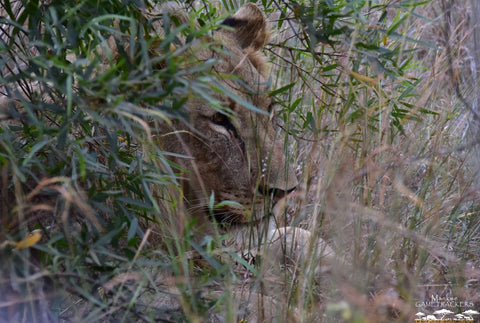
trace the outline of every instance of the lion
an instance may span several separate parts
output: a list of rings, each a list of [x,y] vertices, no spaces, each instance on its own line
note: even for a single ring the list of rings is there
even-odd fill
[[[275,101],[269,94],[271,82],[267,60],[262,51],[269,38],[270,32],[265,15],[255,4],[246,3],[232,16],[224,20],[213,36],[213,41],[221,45],[222,51],[203,49],[195,53],[197,59],[203,62],[213,58],[218,61],[213,68],[217,75],[235,75],[235,79],[219,78],[227,94],[217,94],[216,99],[225,104],[225,109],[220,111],[199,100],[188,101],[190,119],[164,127],[160,142],[162,149],[180,156],[171,159],[185,171],[186,180],[182,184],[190,215],[200,219],[195,229],[201,236],[214,233],[212,222],[216,222],[222,231],[229,235],[228,245],[245,257],[255,256],[253,251],[261,245],[268,246],[271,260],[274,264],[282,259],[298,260],[312,254],[306,246],[315,243],[315,257],[333,255],[332,251],[321,239],[302,229],[279,225],[278,215],[285,210],[287,199],[299,184],[295,169],[285,154],[285,143],[275,124]],[[212,197],[215,205],[222,205],[212,209]],[[249,103],[248,107],[240,102]]]
[[[225,109],[220,111],[209,106],[207,102],[199,100],[193,100],[187,103],[189,110],[189,119],[164,129],[165,134],[159,142],[163,150],[192,158],[174,158],[173,160],[185,170],[189,180],[182,182],[187,201],[193,201],[190,208],[196,214],[208,212],[207,208],[212,193],[217,204],[224,200],[238,202],[213,210],[214,220],[223,225],[247,224],[261,220],[265,213],[265,198],[272,196],[272,205],[280,198],[298,186],[295,170],[287,161],[284,151],[284,141],[280,139],[272,122],[274,102],[268,95],[270,81],[266,61],[260,51],[269,37],[264,16],[258,7],[250,3],[245,5],[233,16],[224,20],[223,25],[234,29],[219,28],[215,33],[213,41],[222,45],[223,51],[202,50],[196,53],[196,58],[202,62],[213,58],[219,61],[213,67],[214,73],[219,75],[232,74],[242,81],[219,79],[229,95],[216,95],[216,99],[224,103]],[[249,102],[257,111],[241,105],[239,101]]]

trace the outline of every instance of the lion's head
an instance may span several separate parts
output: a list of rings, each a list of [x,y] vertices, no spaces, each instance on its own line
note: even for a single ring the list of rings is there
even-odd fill
[[[219,28],[214,35],[214,41],[221,46],[221,50],[199,50],[195,54],[198,59],[204,61],[214,58],[219,61],[212,67],[217,75],[235,75],[236,78],[219,78],[219,81],[229,94],[216,94],[216,99],[224,103],[225,109],[223,113],[201,100],[192,100],[187,103],[190,110],[190,121],[177,123],[166,131],[167,135],[162,137],[160,144],[164,150],[191,157],[174,159],[186,172],[185,193],[192,214],[207,213],[209,202],[213,193],[216,203],[223,201],[237,201],[242,207],[234,203],[227,203],[222,207],[214,210],[215,219],[220,222],[233,224],[246,223],[260,219],[266,214],[265,210],[272,206],[278,198],[296,187],[297,183],[294,169],[289,166],[284,153],[284,140],[278,134],[273,120],[274,102],[268,94],[271,82],[268,72],[266,61],[261,51],[268,38],[269,33],[266,20],[261,10],[253,4],[247,3],[232,17],[225,19],[223,23],[228,28]]]

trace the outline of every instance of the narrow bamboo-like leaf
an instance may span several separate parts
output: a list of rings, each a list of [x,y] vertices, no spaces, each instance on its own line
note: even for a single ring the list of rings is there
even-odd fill
[[[401,11],[397,11],[397,15],[396,16],[388,28],[386,32],[387,32],[387,35],[390,35],[397,30],[402,23],[407,19],[408,15],[409,14],[404,13],[403,16]]]
[[[287,91],[293,87],[294,85],[295,87],[296,82],[293,82],[280,88],[272,91],[269,94],[271,97],[276,95]]]
[[[135,217],[133,217],[130,221],[130,226],[127,235],[127,241],[129,241],[133,238],[136,233],[138,229],[138,219]]]
[[[50,143],[50,140],[48,138],[37,143],[33,146],[29,152],[25,157],[22,162],[22,166],[25,167],[30,163],[35,154],[48,144]]]
[[[226,206],[231,206],[242,209],[243,208],[242,204],[241,204],[238,202],[230,200],[226,200],[218,203],[213,206],[213,209],[217,209]]]
[[[220,82],[216,81],[215,84],[219,91],[240,104],[244,106],[244,107],[253,111],[260,114],[268,115],[268,112],[260,109],[249,102],[246,101],[231,91],[225,88]]]
[[[11,5],[10,0],[5,0],[4,3],[4,8],[10,17],[11,19],[15,19],[16,18],[12,10],[12,9]]]
[[[231,252],[233,253],[229,253],[231,257],[239,263],[241,264],[247,269],[255,276],[259,275],[258,274],[258,270],[250,263],[238,254]]]
[[[71,116],[72,112],[73,91],[73,78],[72,74],[68,74],[67,76],[66,83],[66,87],[67,107],[67,116]]]
[[[429,109],[421,108],[420,107],[419,112],[420,112],[424,114],[439,115],[440,115],[439,113]]]
[[[36,244],[41,240],[42,236],[41,232],[40,230],[36,230],[29,235],[27,237],[20,241],[15,243],[15,247],[19,249],[23,249],[28,248]]]
[[[346,69],[347,73],[351,75],[356,79],[363,82],[367,82],[371,84],[372,85],[376,85],[378,82],[378,80],[361,74],[350,70],[348,69]]]

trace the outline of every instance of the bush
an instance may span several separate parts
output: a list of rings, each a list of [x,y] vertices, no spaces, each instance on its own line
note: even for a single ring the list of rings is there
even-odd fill
[[[264,284],[260,269],[221,247],[223,237],[217,236],[196,244],[189,233],[195,222],[185,223],[183,235],[172,234],[174,222],[184,219],[178,166],[167,159],[169,153],[158,148],[159,124],[190,115],[185,103],[191,96],[201,97],[218,107],[210,95],[216,76],[211,74],[210,65],[192,61],[184,54],[200,39],[218,28],[220,8],[233,12],[236,2],[205,2],[199,7],[188,6],[192,19],[184,25],[165,14],[145,14],[152,4],[135,1],[79,1],[25,2],[5,0],[1,5],[1,93],[16,100],[1,99],[4,120],[0,124],[0,245],[2,277],[0,281],[0,316],[25,321],[94,320],[196,321],[204,319],[234,321],[243,314],[237,308],[234,289],[241,284]],[[419,309],[414,305],[435,295],[468,301],[480,308],[477,286],[479,245],[478,196],[474,175],[477,166],[472,145],[462,135],[468,113],[463,97],[470,89],[450,71],[464,71],[454,50],[464,45],[458,39],[465,27],[445,24],[443,34],[437,31],[436,19],[444,8],[431,1],[335,1],[262,1],[263,8],[274,24],[274,38],[266,49],[274,64],[272,94],[280,105],[286,146],[297,157],[305,197],[297,200],[295,215],[285,213],[285,221],[309,229],[327,240],[343,259],[322,282],[316,282],[303,270],[285,276],[283,298],[288,305],[280,316],[286,321],[295,318],[326,321],[407,320]],[[146,241],[158,232],[142,231],[142,224],[163,221],[163,238],[154,249]],[[203,263],[191,257],[192,248],[202,255]],[[451,12],[466,14],[458,8],[450,8]],[[252,274],[256,283],[247,281]]]
[[[83,1],[30,2],[26,4],[7,1],[2,6],[6,14],[2,19],[2,93],[8,97],[17,98],[5,104],[5,115],[16,119],[2,123],[0,132],[1,200],[2,225],[0,229],[0,241],[4,242],[2,250],[2,290],[8,291],[2,311],[2,318],[6,315],[10,301],[16,293],[29,296],[30,302],[19,299],[11,304],[21,306],[12,312],[34,320],[39,305],[47,315],[62,317],[65,305],[60,306],[65,295],[59,291],[79,296],[99,309],[79,315],[97,317],[102,310],[108,318],[112,302],[94,291],[120,274],[139,268],[172,268],[173,260],[164,255],[155,256],[155,260],[139,259],[140,243],[145,236],[139,223],[155,221],[167,211],[174,218],[177,201],[173,197],[178,188],[176,166],[171,164],[155,143],[158,132],[157,125],[174,117],[188,117],[188,112],[183,105],[190,95],[205,95],[211,79],[209,66],[187,60],[181,56],[197,38],[207,34],[214,26],[214,21],[206,22],[200,31],[188,25],[173,28],[173,22],[165,20],[162,38],[153,32],[158,27],[162,14],[147,17],[137,2]],[[46,305],[34,302],[46,298],[43,288],[45,280],[56,308],[46,311]],[[126,317],[145,315],[122,301],[114,306],[126,310]],[[179,40],[183,34],[190,36],[181,47]],[[173,246],[184,251],[187,241]],[[22,248],[14,241],[20,241],[32,248]],[[41,244],[35,239],[43,235]]]

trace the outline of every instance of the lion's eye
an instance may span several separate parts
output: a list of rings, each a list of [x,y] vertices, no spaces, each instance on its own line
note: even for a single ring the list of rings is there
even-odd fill
[[[222,134],[227,137],[230,138],[231,134],[236,135],[236,131],[234,126],[228,116],[218,112],[213,115],[210,119],[211,123],[210,124],[210,128],[217,132]]]
[[[217,125],[224,126],[222,127],[228,128],[233,127],[228,117],[225,115],[221,113],[216,113],[211,117],[211,121]]]
[[[215,131],[221,134],[230,139],[235,139],[242,149],[244,151],[244,144],[235,126],[232,121],[228,116],[218,112],[218,113],[214,114],[211,118],[210,128]]]

